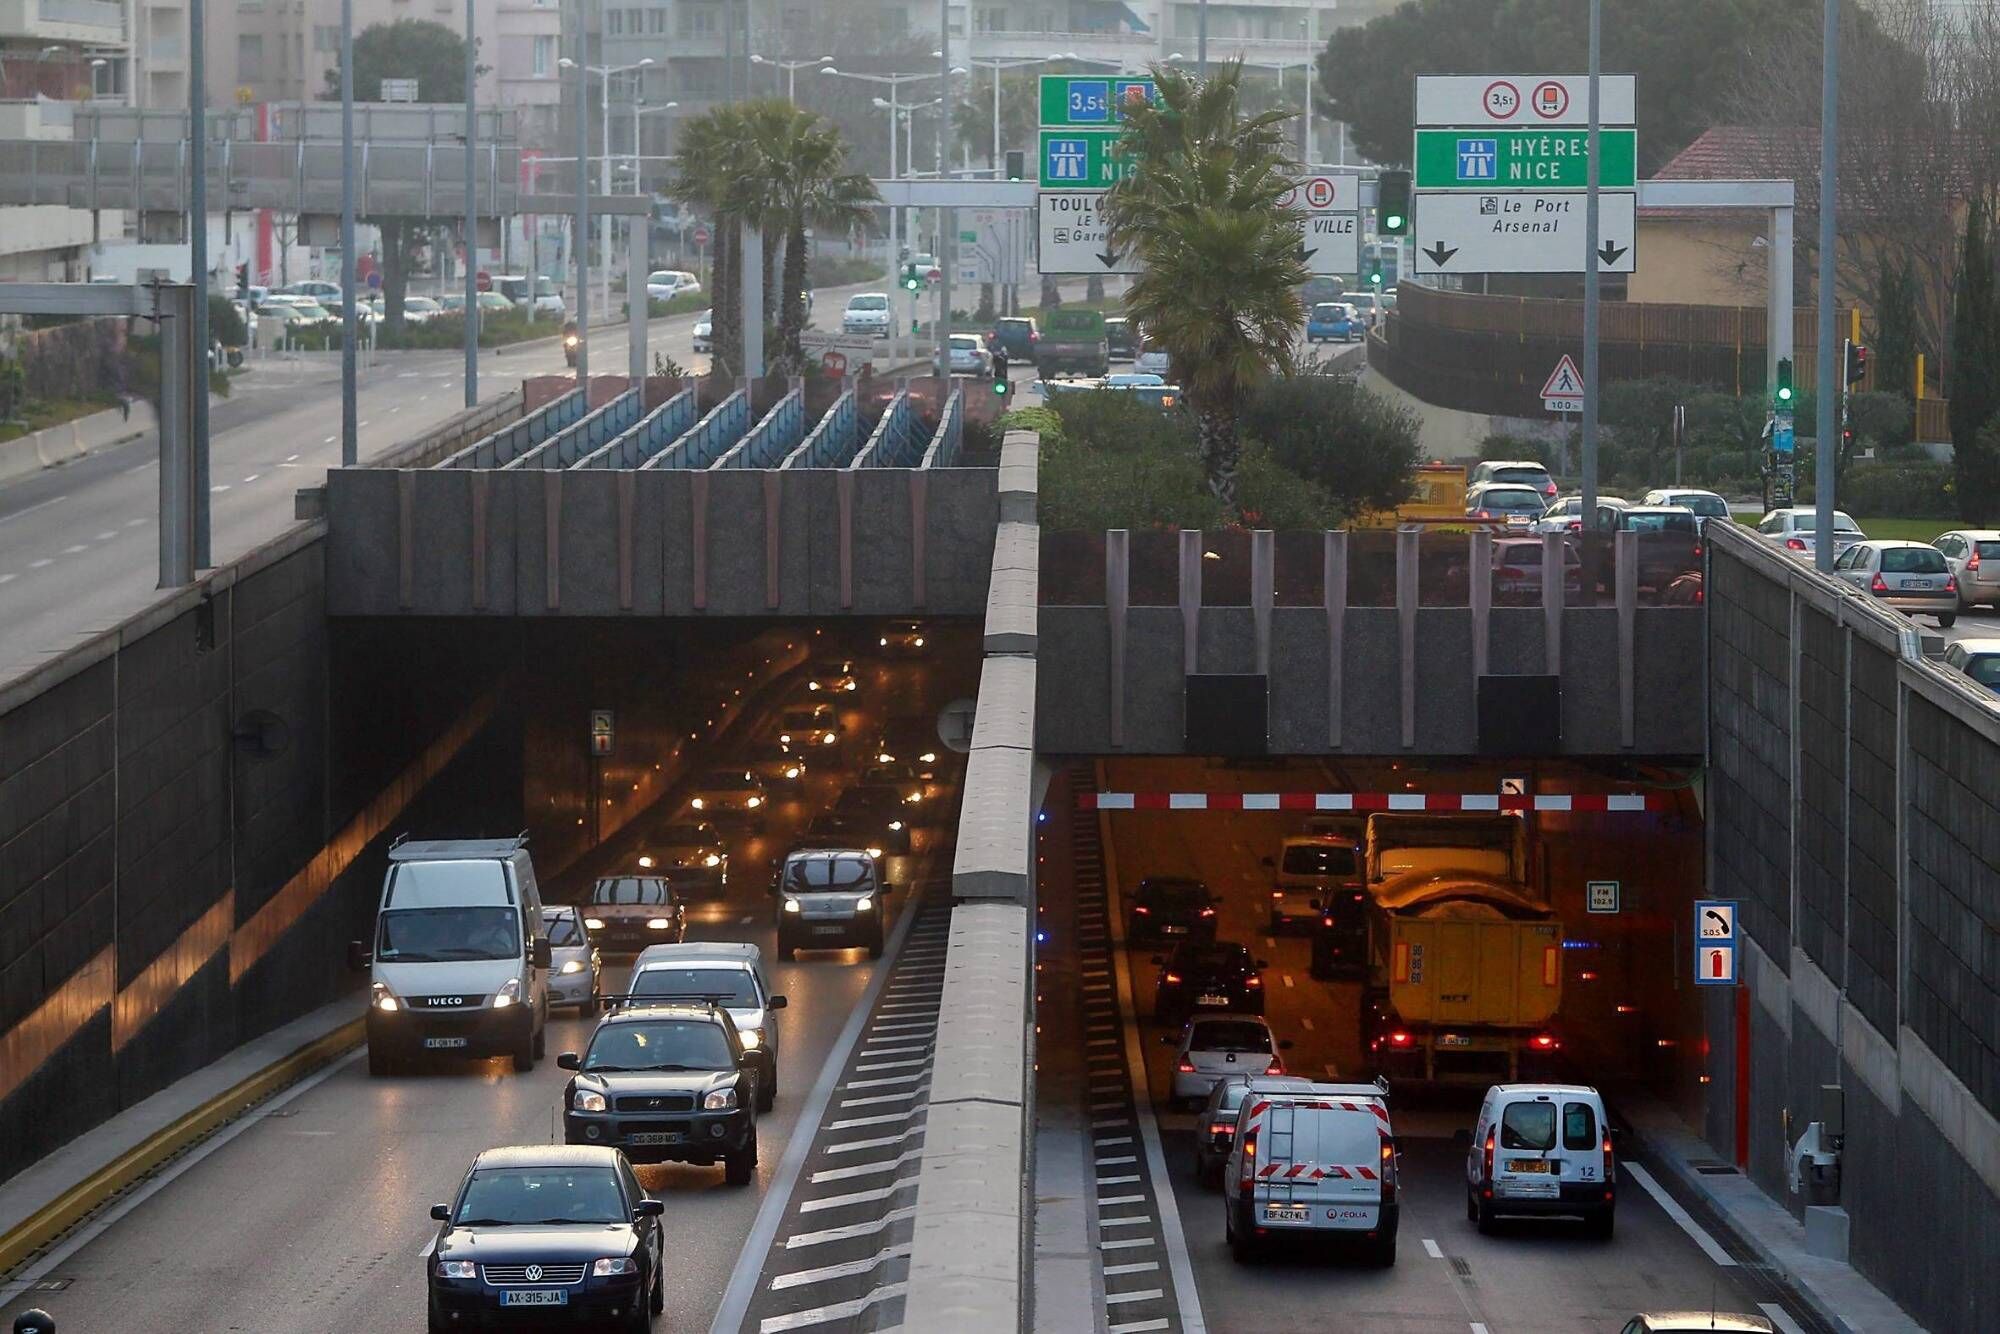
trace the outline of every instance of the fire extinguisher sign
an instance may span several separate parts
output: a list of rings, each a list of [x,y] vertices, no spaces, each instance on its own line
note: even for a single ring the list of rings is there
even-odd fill
[[[1737,902],[1732,900],[1697,900],[1695,904],[1695,981],[1697,985],[1734,986],[1738,981]]]

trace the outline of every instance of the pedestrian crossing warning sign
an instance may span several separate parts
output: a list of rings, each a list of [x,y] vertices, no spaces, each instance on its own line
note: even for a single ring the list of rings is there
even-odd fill
[[[1544,400],[1555,399],[1580,399],[1584,392],[1582,377],[1573,359],[1566,352],[1561,357],[1542,389],[1541,396]]]

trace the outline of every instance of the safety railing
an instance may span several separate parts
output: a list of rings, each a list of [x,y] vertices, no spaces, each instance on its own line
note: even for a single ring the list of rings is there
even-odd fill
[[[637,469],[670,446],[690,429],[700,417],[698,392],[690,381],[689,386],[657,408],[620,436],[570,465],[571,469]]]
[[[859,417],[856,392],[850,387],[828,409],[818,423],[778,466],[783,469],[825,468],[843,466],[859,441]]]
[[[556,470],[568,468],[633,428],[645,413],[643,389],[635,388],[619,396],[543,442],[503,465],[505,469],[537,469]]]
[[[505,429],[498,431],[447,457],[435,466],[442,468],[491,469],[501,467],[582,419],[586,414],[588,406],[586,393],[579,388],[554,400]]]
[[[765,469],[777,466],[802,439],[805,429],[804,391],[802,386],[791,390],[736,444],[724,452],[711,466],[717,469]]]
[[[920,466],[924,468],[939,468],[956,466],[962,444],[964,403],[962,389],[954,388],[941,411],[939,423],[924,451]]]
[[[897,466],[907,438],[915,433],[915,414],[908,390],[899,390],[890,401],[864,446],[847,466],[853,468],[884,467]]]
[[[748,393],[740,389],[734,392],[676,441],[641,465],[642,469],[706,469],[748,430],[751,404]]]

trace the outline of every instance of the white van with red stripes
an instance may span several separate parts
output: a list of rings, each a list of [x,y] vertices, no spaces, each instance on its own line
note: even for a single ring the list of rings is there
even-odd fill
[[[1252,1078],[1238,1115],[1234,1143],[1224,1174],[1225,1230],[1234,1258],[1245,1263],[1273,1244],[1289,1240],[1314,1244],[1347,1244],[1363,1248],[1375,1264],[1394,1265],[1398,1219],[1398,1152],[1389,1116],[1386,1085],[1310,1083]]]

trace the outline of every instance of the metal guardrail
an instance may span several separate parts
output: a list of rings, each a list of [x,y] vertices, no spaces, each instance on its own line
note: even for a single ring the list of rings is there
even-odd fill
[[[702,399],[692,384],[647,414],[644,420],[593,454],[586,454],[571,464],[572,468],[641,468],[651,458],[684,436],[702,414]]]
[[[587,410],[587,395],[579,388],[549,402],[535,412],[447,457],[434,466],[441,468],[493,469],[503,465],[583,418]]]
[[[617,397],[546,440],[541,444],[504,464],[502,469],[565,469],[632,429],[644,415],[644,389],[635,388]]]
[[[736,444],[723,453],[711,467],[718,469],[768,469],[778,465],[802,439],[805,429],[804,391],[802,386],[792,389]]]
[[[956,466],[962,444],[964,405],[962,388],[953,388],[940,414],[939,423],[924,452],[920,466],[927,469]]]
[[[595,451],[580,458],[569,466],[574,469],[599,469],[626,470],[639,468],[683,436],[699,418],[698,390],[690,384],[625,432]]]
[[[843,466],[859,441],[859,417],[857,394],[850,387],[830,406],[818,423],[778,466],[782,469],[826,468]]]
[[[745,433],[750,425],[750,399],[747,391],[738,389],[677,440],[641,465],[641,469],[706,469]]]
[[[914,411],[908,390],[899,390],[890,401],[866,442],[847,466],[857,468],[895,466],[905,438],[913,431]]]

